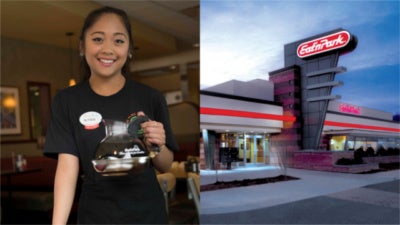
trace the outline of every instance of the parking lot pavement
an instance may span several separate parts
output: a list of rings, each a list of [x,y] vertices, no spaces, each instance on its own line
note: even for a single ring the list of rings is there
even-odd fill
[[[242,188],[237,188],[201,193],[201,205],[202,211],[200,220],[201,224],[400,224],[399,207],[399,174],[399,170],[390,171],[371,174],[348,174],[289,169],[287,175],[298,176],[300,180],[253,186]]]

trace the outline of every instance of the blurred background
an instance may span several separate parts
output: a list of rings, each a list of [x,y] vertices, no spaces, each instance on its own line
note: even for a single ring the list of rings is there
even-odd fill
[[[1,1],[1,86],[17,88],[18,92],[18,130],[7,135],[3,132],[1,138],[1,157],[9,157],[12,152],[29,156],[41,154],[41,144],[37,145],[45,134],[49,115],[49,110],[52,98],[56,92],[69,86],[70,82],[77,82],[81,79],[80,74],[79,39],[81,27],[86,16],[91,10],[106,5],[123,9],[127,12],[131,20],[135,48],[134,59],[130,67],[132,79],[139,81],[155,88],[164,93],[168,102],[171,116],[172,125],[177,139],[183,150],[176,155],[177,160],[185,159],[187,155],[196,154],[199,131],[198,125],[199,85],[199,1]]]
[[[90,11],[105,5],[116,7],[126,11],[131,21],[134,44],[134,59],[130,66],[130,75],[132,79],[151,86],[164,94],[169,107],[171,124],[180,149],[175,155],[171,170],[166,173],[156,175],[163,191],[172,224],[198,223],[198,215],[193,198],[197,193],[196,189],[187,188],[194,179],[199,187],[198,161],[199,149],[199,63],[200,58],[199,41],[199,28],[200,4],[198,0],[178,1],[55,1],[1,1],[1,84],[0,90],[1,114],[0,145],[1,161],[1,183],[2,197],[0,212],[0,223],[33,224],[50,223],[52,214],[54,177],[57,161],[43,156],[42,151],[49,119],[52,99],[57,92],[80,81],[81,66],[79,52],[79,38],[84,19]],[[75,224],[78,202],[75,201],[70,218],[69,224]],[[16,159],[20,159],[21,169],[16,169]],[[76,200],[80,194],[78,187]]]

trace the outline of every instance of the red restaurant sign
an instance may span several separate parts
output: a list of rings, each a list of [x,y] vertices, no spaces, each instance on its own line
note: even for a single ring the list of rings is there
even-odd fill
[[[360,107],[352,105],[345,104],[341,103],[339,107],[339,111],[342,112],[346,113],[359,114],[361,113]]]
[[[303,58],[304,58],[322,53],[341,48],[345,47],[350,41],[351,37],[348,31],[340,31],[335,33],[325,36],[309,41],[303,43],[299,45],[297,49],[297,53],[298,57]]]

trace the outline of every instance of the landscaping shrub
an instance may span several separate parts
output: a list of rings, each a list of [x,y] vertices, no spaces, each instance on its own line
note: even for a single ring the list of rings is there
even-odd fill
[[[362,159],[360,163],[360,161],[353,160],[355,159],[345,158],[341,158],[337,160],[336,164],[339,165],[349,165],[362,164]]]
[[[388,148],[387,153],[387,155],[399,155],[400,151],[399,152],[399,148],[390,148],[392,147]]]
[[[383,146],[379,147],[378,152],[377,150],[376,156],[385,156],[400,155],[400,149],[398,148],[394,148],[390,147],[386,150]]]
[[[387,152],[385,148],[381,146],[380,146],[377,151],[376,155],[379,156],[386,156],[387,154]]]
[[[365,153],[365,156],[374,156],[375,154],[375,152],[373,148],[372,147],[368,147]]]
[[[354,153],[354,161],[359,164],[363,162],[362,157],[364,157],[365,153],[364,152],[363,147],[361,147],[357,149]]]
[[[380,146],[375,154],[373,147],[368,147],[366,151],[364,151],[363,147],[361,147],[354,151],[354,159],[345,158],[341,158],[337,160],[336,164],[339,165],[347,165],[362,164],[363,162],[363,157],[385,156],[398,155],[400,155],[400,149],[398,148],[391,148],[391,147],[386,150],[384,147]]]

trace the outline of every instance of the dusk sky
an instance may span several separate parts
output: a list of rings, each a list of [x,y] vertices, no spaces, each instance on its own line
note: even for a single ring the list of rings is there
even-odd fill
[[[400,7],[398,0],[391,1],[385,0],[377,1],[299,1],[291,0],[273,1],[227,0],[223,1],[201,0],[201,74],[200,78],[201,88],[212,86],[234,79],[244,81],[255,79],[268,79],[268,73],[284,67],[283,51],[286,44],[339,28],[345,29],[358,38],[358,46],[352,53],[341,56],[338,65],[347,67],[347,72],[336,75],[336,79],[344,82],[343,86],[333,88],[332,94],[337,94],[341,96],[339,101],[365,107],[382,110],[395,114],[400,112],[400,37],[399,33],[400,19],[399,15]]]

